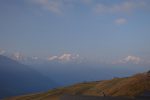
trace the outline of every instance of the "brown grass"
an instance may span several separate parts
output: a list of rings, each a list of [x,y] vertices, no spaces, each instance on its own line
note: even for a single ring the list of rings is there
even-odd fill
[[[51,90],[47,92],[44,93],[34,94],[24,96],[20,96],[7,99],[4,100],[59,100],[59,97],[64,94],[82,95],[88,95],[99,96],[103,96],[103,93],[101,92],[105,92],[106,95],[111,96],[122,96],[133,97],[139,95],[145,91],[150,91],[150,77],[145,73],[141,74],[137,74],[131,77],[123,78],[115,78],[111,80],[99,81],[95,82],[83,83],[76,84],[71,86],[57,89]]]

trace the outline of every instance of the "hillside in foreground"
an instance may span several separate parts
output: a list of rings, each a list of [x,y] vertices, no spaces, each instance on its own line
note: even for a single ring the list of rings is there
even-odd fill
[[[81,83],[66,87],[55,89],[46,92],[40,93],[27,95],[15,97],[9,98],[4,100],[59,100],[60,97],[65,94],[78,95],[96,96],[103,96],[104,94],[107,96],[119,96],[132,97],[139,96],[145,92],[150,91],[150,73],[139,73],[141,74],[137,74],[130,77],[120,78],[115,78],[111,80],[107,80],[92,82],[87,82]]]

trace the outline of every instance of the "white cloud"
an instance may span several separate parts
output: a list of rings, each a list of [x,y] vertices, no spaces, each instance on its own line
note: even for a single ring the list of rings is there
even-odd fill
[[[66,53],[62,55],[59,57],[59,60],[66,61],[74,60],[78,58],[79,57],[78,53],[77,55],[70,54],[66,54]]]
[[[18,52],[14,53],[11,55],[12,60],[13,59],[19,61],[25,60],[26,58],[24,55]]]
[[[94,8],[94,12],[101,13],[109,13],[124,12],[122,13],[126,12],[130,12],[134,11],[138,9],[145,8],[147,6],[146,1],[142,0],[135,0],[137,1],[129,0],[124,0],[123,2],[123,0],[119,3],[112,4],[114,3],[108,4],[104,4],[103,2],[94,0],[27,0],[30,2],[32,1],[32,3],[37,5],[51,12],[58,14],[62,14],[71,7],[72,10],[72,7],[76,7],[80,5],[84,7],[85,7],[86,4],[88,8],[89,6],[90,8],[90,9]]]
[[[141,58],[136,56],[126,56],[128,57],[124,58],[124,61],[128,62],[132,62],[138,64],[141,60]]]
[[[58,56],[50,56],[49,58],[48,56],[48,61],[50,61],[58,59]]]
[[[124,18],[119,18],[115,20],[115,23],[119,25],[127,23],[127,20]]]
[[[56,1],[52,1],[48,3],[50,4],[47,5],[48,10],[52,11],[53,12],[58,14],[62,13],[62,9],[63,9],[62,5],[64,5],[60,2]]]
[[[81,0],[81,2],[83,2],[85,4],[91,4],[92,2],[92,0]]]
[[[64,61],[68,61],[72,59],[72,55],[70,54],[65,54],[61,55],[58,59]]]
[[[48,59],[46,60],[51,61],[56,60],[64,62],[73,61],[77,60],[79,57],[79,55],[77,53],[76,55],[68,53],[65,53],[59,56],[52,56],[48,57]]]
[[[32,0],[33,3],[38,5],[45,9],[54,13],[60,14],[64,11],[62,11],[64,6],[64,4],[62,1],[64,0]]]
[[[33,0],[33,2],[43,5],[46,5],[48,2],[48,0]]]
[[[5,53],[6,51],[2,49],[0,49],[0,55],[6,54]]]
[[[108,5],[100,3],[95,5],[97,6],[94,7],[94,11],[97,13],[112,13],[121,12],[122,13],[127,12],[131,12],[140,8],[144,8],[146,5],[147,4],[143,1],[135,1],[137,2],[130,1],[127,1],[123,2],[119,4]]]
[[[112,63],[115,64],[121,64],[130,63],[137,64],[142,63],[143,60],[139,57],[137,56],[128,55],[130,56],[125,57],[122,59]]]
[[[38,57],[35,56],[31,57],[33,60],[38,60],[40,58]]]

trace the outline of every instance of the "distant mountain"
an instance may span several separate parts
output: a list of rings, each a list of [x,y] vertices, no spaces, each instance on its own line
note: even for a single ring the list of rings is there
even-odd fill
[[[22,64],[17,62],[17,61],[11,59],[7,57],[0,55],[0,98],[12,96],[24,94],[30,93],[34,92],[45,91],[52,88],[57,87],[57,85],[54,81],[50,79],[33,69],[28,66]]]
[[[147,73],[143,73],[134,75],[134,76],[122,78],[115,78],[111,80],[107,80],[91,82],[87,82],[81,83],[66,87],[62,88],[60,88],[37,94],[28,95],[24,96],[12,97],[14,98],[6,99],[7,100],[43,100],[60,100],[60,96],[61,98],[64,94],[68,94],[76,96],[80,95],[89,96],[107,96],[112,97],[116,96],[129,97],[137,97],[139,98],[150,97],[150,74],[149,72]],[[63,99],[66,100],[73,100],[71,99]],[[75,100],[79,100],[77,99],[72,99]],[[140,100],[142,99],[137,99]],[[150,99],[145,99],[148,100]]]

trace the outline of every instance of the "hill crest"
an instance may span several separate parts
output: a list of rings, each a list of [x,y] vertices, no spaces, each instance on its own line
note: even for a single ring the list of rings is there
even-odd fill
[[[75,95],[79,95],[96,96],[101,96],[105,95],[103,94],[104,92],[106,96],[115,96],[132,97],[141,96],[144,92],[148,91],[150,94],[150,73],[139,73],[141,74],[137,74],[130,77],[120,78],[116,78],[109,80],[100,81],[92,82],[87,82],[81,83],[66,87],[55,89],[51,90],[47,92],[37,94],[33,94],[24,96],[15,97],[10,99],[5,99],[8,100],[27,100],[25,99],[32,100],[36,100],[40,99],[49,100],[59,100],[60,97],[65,94]]]

